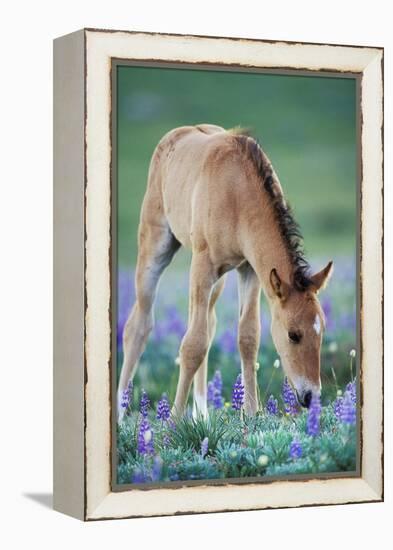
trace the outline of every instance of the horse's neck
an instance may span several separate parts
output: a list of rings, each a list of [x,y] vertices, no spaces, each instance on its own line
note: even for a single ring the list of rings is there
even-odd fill
[[[292,278],[293,270],[288,251],[276,220],[269,205],[255,204],[251,208],[260,210],[259,214],[254,212],[255,215],[246,217],[245,242],[245,256],[257,274],[263,288],[264,292],[268,299],[273,298],[272,288],[270,282],[270,276],[272,269],[276,269],[280,276],[285,282],[290,283]]]

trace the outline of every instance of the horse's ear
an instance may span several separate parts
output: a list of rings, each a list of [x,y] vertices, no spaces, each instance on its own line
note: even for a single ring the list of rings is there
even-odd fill
[[[333,263],[334,262],[330,261],[325,268],[324,268],[319,272],[311,276],[312,285],[315,292],[317,292],[322,289],[325,288],[333,272]]]
[[[276,269],[274,267],[270,273],[270,283],[275,294],[281,301],[285,301],[289,294],[289,285],[283,281],[281,279],[278,274]]]

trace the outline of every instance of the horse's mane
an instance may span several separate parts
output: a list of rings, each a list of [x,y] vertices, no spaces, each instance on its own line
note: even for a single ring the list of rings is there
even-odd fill
[[[239,145],[246,153],[248,157],[254,164],[263,186],[271,200],[280,232],[286,247],[293,269],[293,284],[298,290],[303,292],[309,288],[312,283],[310,276],[310,266],[305,257],[303,245],[303,237],[299,225],[294,218],[293,212],[290,206],[283,196],[279,187],[275,185],[273,173],[273,168],[269,160],[263,151],[257,140],[249,135],[241,135],[236,132],[234,136]]]

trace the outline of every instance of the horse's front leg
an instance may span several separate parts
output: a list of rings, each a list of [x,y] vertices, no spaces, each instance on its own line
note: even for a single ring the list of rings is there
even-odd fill
[[[249,264],[246,264],[238,269],[239,307],[239,320],[238,341],[241,358],[243,383],[245,388],[244,408],[247,415],[255,415],[259,407],[258,400],[256,370],[257,358],[260,339],[260,298],[261,288],[259,280],[255,272]]]
[[[224,275],[214,286],[210,296],[208,318],[209,344],[209,348],[201,365],[197,370],[194,377],[193,388],[193,414],[195,418],[200,414],[207,418],[207,383],[208,361],[209,350],[215,335],[217,320],[215,309],[215,305],[224,287],[226,275]]]
[[[180,371],[176,395],[173,410],[173,414],[178,415],[183,414],[186,406],[191,384],[195,374],[200,367],[206,366],[204,362],[207,355],[210,341],[209,326],[209,305],[211,292],[216,279],[208,254],[204,253],[194,253],[191,264],[190,281],[190,296],[188,329],[182,341],[180,349]],[[204,379],[206,373],[202,373]]]

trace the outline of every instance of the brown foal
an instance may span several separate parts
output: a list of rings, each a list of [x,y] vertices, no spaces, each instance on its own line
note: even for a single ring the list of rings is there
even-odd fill
[[[296,391],[300,403],[308,408],[312,396],[320,393],[320,350],[325,319],[316,295],[332,274],[332,261],[318,273],[311,275],[302,251],[299,229],[285,200],[279,180],[268,158],[254,139],[238,130],[225,130],[219,126],[203,125],[176,128],[165,135],[155,149],[150,165],[147,188],[141,211],[138,239],[138,257],[135,276],[136,300],[125,327],[123,337],[124,358],[118,389],[119,420],[123,417],[120,405],[122,393],[133,376],[153,325],[153,307],[157,285],[161,275],[181,245],[192,250],[188,327],[180,348],[180,371],[173,412],[180,414],[184,411],[192,382],[194,381],[194,409],[203,414],[207,412],[207,357],[216,327],[215,305],[224,285],[224,274],[231,269],[237,268],[239,291],[239,321],[238,340],[245,393],[244,411],[249,415],[255,414],[258,408],[256,366],[260,335],[260,296],[262,288],[270,307],[272,320],[271,329],[272,337],[286,374]]]

